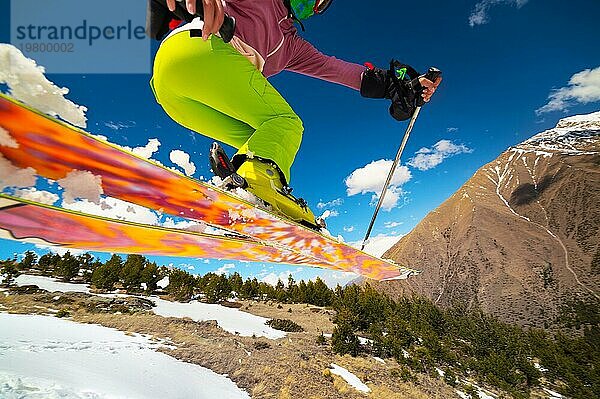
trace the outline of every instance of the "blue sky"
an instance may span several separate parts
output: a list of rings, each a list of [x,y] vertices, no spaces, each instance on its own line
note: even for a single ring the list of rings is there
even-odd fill
[[[444,80],[438,92],[421,113],[403,157],[403,166],[422,148],[431,149],[420,153],[444,159],[438,165],[424,171],[408,164],[411,178],[401,186],[400,206],[380,214],[373,235],[399,236],[408,233],[420,220],[457,190],[478,168],[494,159],[508,147],[554,125],[562,116],[599,110],[598,97],[592,97],[587,104],[568,83],[573,74],[600,66],[597,20],[600,16],[600,2],[593,0],[575,0],[568,3],[555,0],[509,0],[410,2],[363,2],[356,0],[336,0],[325,15],[307,20],[303,36],[324,52],[358,64],[367,61],[384,68],[392,57],[411,64],[422,71],[433,64],[444,71]],[[339,215],[328,219],[330,232],[344,236],[347,241],[361,241],[374,209],[370,204],[372,193],[348,196],[345,180],[354,171],[374,161],[394,158],[406,125],[395,121],[387,114],[388,102],[364,99],[354,90],[284,71],[270,80],[305,122],[304,140],[292,171],[292,184],[296,194],[305,197],[315,212],[334,209]],[[150,138],[158,138],[162,145],[154,158],[170,166],[169,152],[180,149],[190,154],[198,170],[194,176],[211,176],[206,155],[212,141],[175,124],[155,102],[148,85],[149,75],[79,74],[47,74],[50,80],[71,90],[68,99],[88,107],[88,131],[107,136],[111,141],[132,147],[144,146]],[[318,271],[285,266],[242,264],[238,262],[226,262],[171,259],[156,259],[161,263],[196,265],[196,272],[210,271],[231,263],[245,276],[296,272],[295,278],[309,278]],[[568,109],[540,113],[535,112],[548,103],[548,95],[563,87]],[[0,240],[0,257],[22,252],[30,246]],[[10,41],[9,13],[3,12],[0,18],[0,42]],[[431,152],[442,139],[438,149],[454,149],[456,154],[443,158],[444,152]],[[317,209],[317,204],[332,201],[339,205]],[[108,128],[111,123],[127,126],[119,129]],[[8,0],[0,0],[4,11],[8,6]],[[78,2],[84,15],[86,3]]]

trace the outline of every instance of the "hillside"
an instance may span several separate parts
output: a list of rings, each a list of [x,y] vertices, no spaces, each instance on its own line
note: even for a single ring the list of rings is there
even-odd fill
[[[514,322],[524,326],[549,327],[560,317],[561,307],[573,301],[586,301],[600,299],[600,112],[562,119],[555,128],[543,132],[501,154],[496,160],[484,166],[452,196],[420,222],[412,232],[403,238],[384,255],[410,267],[424,270],[421,275],[408,281],[384,283],[378,286],[394,296],[413,293],[423,294],[442,306],[465,303],[470,307],[477,306],[507,322]]]

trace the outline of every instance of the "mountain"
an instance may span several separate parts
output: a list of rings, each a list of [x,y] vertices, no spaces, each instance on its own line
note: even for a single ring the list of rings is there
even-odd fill
[[[518,145],[510,148],[492,162],[484,166],[453,195],[439,207],[424,218],[412,231],[383,255],[407,266],[423,270],[420,276],[408,280],[380,283],[379,287],[394,296],[416,293],[427,296],[441,306],[461,304],[476,306],[506,322],[513,322],[524,326],[551,327],[561,314],[561,307],[570,303],[600,299],[600,111],[590,114],[561,119],[555,128],[545,131]]]

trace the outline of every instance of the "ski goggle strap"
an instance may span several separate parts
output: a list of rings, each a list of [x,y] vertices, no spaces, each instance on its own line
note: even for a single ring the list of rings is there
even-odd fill
[[[331,4],[333,0],[291,0],[290,4],[293,14],[300,20],[305,20],[313,15],[320,14],[324,13]]]

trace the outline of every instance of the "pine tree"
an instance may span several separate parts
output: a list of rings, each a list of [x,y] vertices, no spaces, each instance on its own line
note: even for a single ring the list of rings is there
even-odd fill
[[[307,303],[311,304],[315,302],[315,293],[314,284],[310,279],[306,284],[305,297],[306,303]]]
[[[141,272],[140,277],[140,282],[146,284],[146,292],[151,294],[158,289],[157,283],[164,277],[161,271],[155,262],[149,263],[147,262],[144,268]]]
[[[334,352],[341,355],[348,354],[352,356],[357,356],[360,350],[360,345],[353,326],[356,324],[355,316],[351,312],[346,309],[344,309],[336,315],[335,321],[336,326],[332,335],[332,348]]]
[[[95,260],[93,256],[89,253],[85,253],[78,256],[77,258],[79,262],[80,266],[80,273],[84,280],[89,283],[91,281],[91,277],[95,268],[99,267],[101,264],[99,261]]]
[[[317,278],[314,284],[314,292],[311,304],[324,307],[332,304],[333,297],[333,293],[325,283],[318,277]]]
[[[177,301],[185,302],[191,300],[194,294],[194,288],[196,284],[196,279],[189,273],[183,270],[179,269],[172,269],[169,274],[169,284],[165,290]]]
[[[15,278],[19,276],[19,272],[16,266],[17,262],[16,258],[8,259],[0,262],[0,276],[2,279],[2,285],[7,287],[11,286],[14,282]]]
[[[258,288],[258,296],[260,300],[275,299],[275,287],[265,282],[258,282],[255,277],[252,282],[252,284]]]
[[[20,270],[26,270],[35,268],[37,264],[38,257],[36,253],[32,251],[26,251],[22,260],[17,264],[17,268]]]
[[[146,265],[147,261],[145,257],[141,255],[128,255],[126,260],[121,269],[119,275],[120,280],[124,288],[128,291],[136,292],[140,290],[141,281],[141,277],[142,271]]]
[[[297,287],[297,292],[293,300],[297,303],[308,303],[307,296],[307,286],[303,279],[301,280]]]
[[[234,272],[233,274],[229,276],[229,284],[231,288],[232,292],[233,291],[239,296],[242,289],[243,284],[244,284],[243,280],[241,276],[238,272]]]
[[[260,292],[259,288],[259,284],[256,278],[252,279],[247,279],[243,284],[240,293],[240,297],[246,299],[254,299],[258,297]]]
[[[44,275],[49,275],[54,269],[60,260],[62,258],[57,254],[48,253],[40,257],[38,261],[38,268],[42,273]]]
[[[287,297],[287,293],[285,289],[285,287],[282,281],[280,280],[279,279],[275,287],[275,299],[279,302],[285,302]]]
[[[218,303],[226,299],[230,296],[231,292],[231,287],[228,278],[223,274],[218,275],[212,274],[212,275],[205,289],[206,298],[209,303]]]
[[[122,258],[117,255],[113,255],[105,264],[95,269],[92,275],[92,284],[97,288],[111,291],[115,289],[115,285],[119,280],[119,274],[122,267]]]
[[[54,270],[54,276],[57,277],[66,282],[70,281],[79,274],[80,266],[79,260],[70,253],[70,251],[67,251],[58,262]]]

